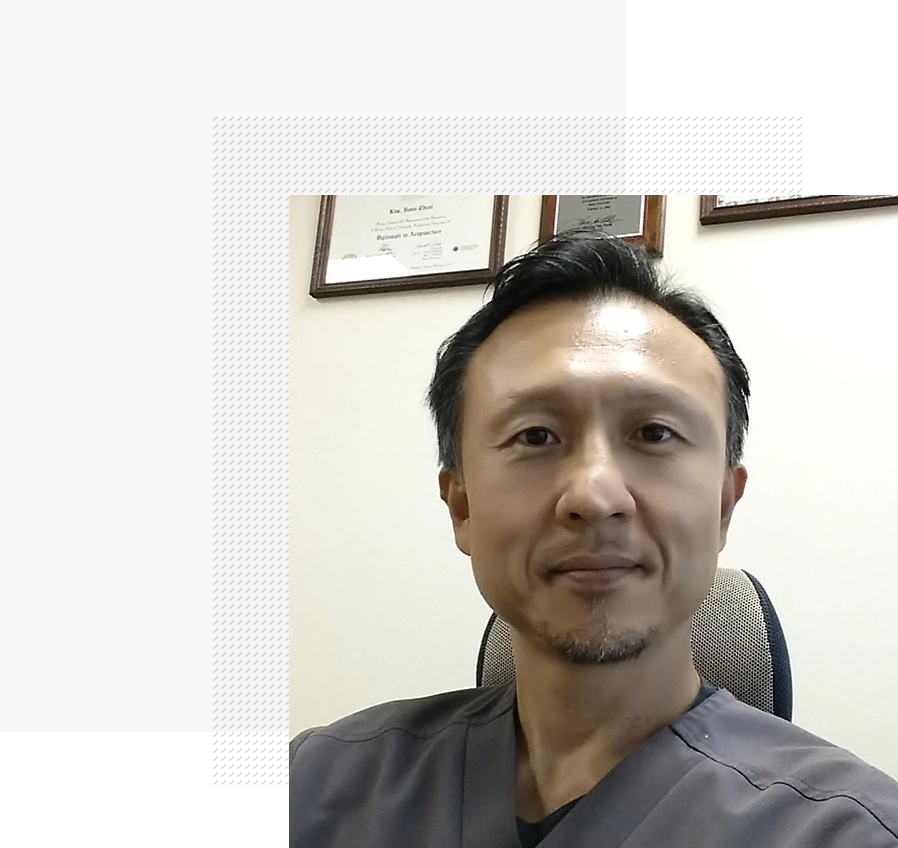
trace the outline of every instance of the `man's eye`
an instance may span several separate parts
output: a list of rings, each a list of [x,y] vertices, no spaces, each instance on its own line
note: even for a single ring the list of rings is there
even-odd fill
[[[640,431],[643,435],[645,442],[649,444],[666,444],[678,435],[669,427],[665,425],[655,423],[646,425],[640,428]],[[669,438],[664,438],[665,433],[669,434]]]
[[[557,436],[550,430],[544,427],[529,427],[517,434],[512,441],[518,444],[530,447],[543,447],[553,443],[552,440],[558,441]],[[655,423],[642,426],[639,431],[645,444],[659,445],[666,444],[677,438],[678,434],[671,428],[662,424]]]
[[[546,428],[542,427],[530,427],[517,434],[514,438],[514,442],[531,447],[539,447],[548,445],[551,438],[556,438],[552,432]]]

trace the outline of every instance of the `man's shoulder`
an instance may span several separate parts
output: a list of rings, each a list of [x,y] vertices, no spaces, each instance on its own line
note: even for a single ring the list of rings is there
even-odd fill
[[[290,743],[290,757],[291,761],[298,748],[311,739],[326,739],[349,743],[365,742],[381,739],[392,731],[420,739],[431,738],[449,727],[461,725],[484,724],[497,718],[513,707],[514,701],[513,684],[503,686],[489,686],[446,692],[424,697],[392,701],[369,707],[344,717],[328,725],[310,728],[297,735]]]
[[[898,782],[852,753],[790,722],[743,703],[726,690],[721,690],[674,723],[672,728],[688,745],[721,767],[739,773],[747,784],[762,792],[774,787],[788,786],[798,795],[816,803],[838,798],[852,799],[894,833],[898,833]]]

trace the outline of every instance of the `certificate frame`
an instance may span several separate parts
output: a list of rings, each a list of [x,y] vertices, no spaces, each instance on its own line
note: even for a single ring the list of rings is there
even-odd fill
[[[642,245],[651,255],[661,256],[663,252],[665,221],[666,195],[640,195],[643,199],[643,226],[640,235],[626,236],[622,240]],[[551,238],[556,232],[555,224],[559,195],[543,195],[539,236],[541,244]]]
[[[755,201],[733,205],[720,205],[718,196],[701,195],[700,222],[703,226],[736,221],[765,219],[853,209],[898,205],[898,195],[868,195],[864,196],[832,195],[809,196]]]
[[[405,290],[420,290],[487,283],[497,274],[503,263],[507,227],[508,195],[494,196],[490,230],[489,235],[488,267],[469,270],[412,274],[401,276],[326,283],[326,277],[336,208],[340,195],[326,195],[321,198],[309,293],[312,297],[321,298]],[[454,199],[463,199],[465,195],[457,195]]]

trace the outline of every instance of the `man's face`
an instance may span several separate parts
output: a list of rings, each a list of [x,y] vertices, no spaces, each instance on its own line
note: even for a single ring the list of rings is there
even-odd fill
[[[526,639],[578,662],[611,662],[631,658],[688,621],[710,589],[731,513],[745,486],[745,468],[728,469],[725,462],[726,394],[724,374],[712,351],[683,324],[655,305],[612,300],[599,303],[561,301],[531,307],[507,319],[474,354],[465,380],[462,431],[462,476],[440,474],[441,493],[450,508],[458,547],[471,556],[476,582],[487,603]],[[593,571],[614,555],[633,561],[636,567]]]

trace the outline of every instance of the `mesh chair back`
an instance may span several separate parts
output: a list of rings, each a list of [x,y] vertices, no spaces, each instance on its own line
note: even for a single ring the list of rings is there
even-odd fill
[[[792,716],[792,693],[790,661],[781,625],[767,594],[755,577],[741,570],[718,568],[710,593],[693,617],[692,640],[696,669],[711,685],[729,690],[738,700],[789,720]],[[486,627],[477,664],[477,685],[503,685],[512,681],[515,673],[510,631],[506,622],[493,613]]]

